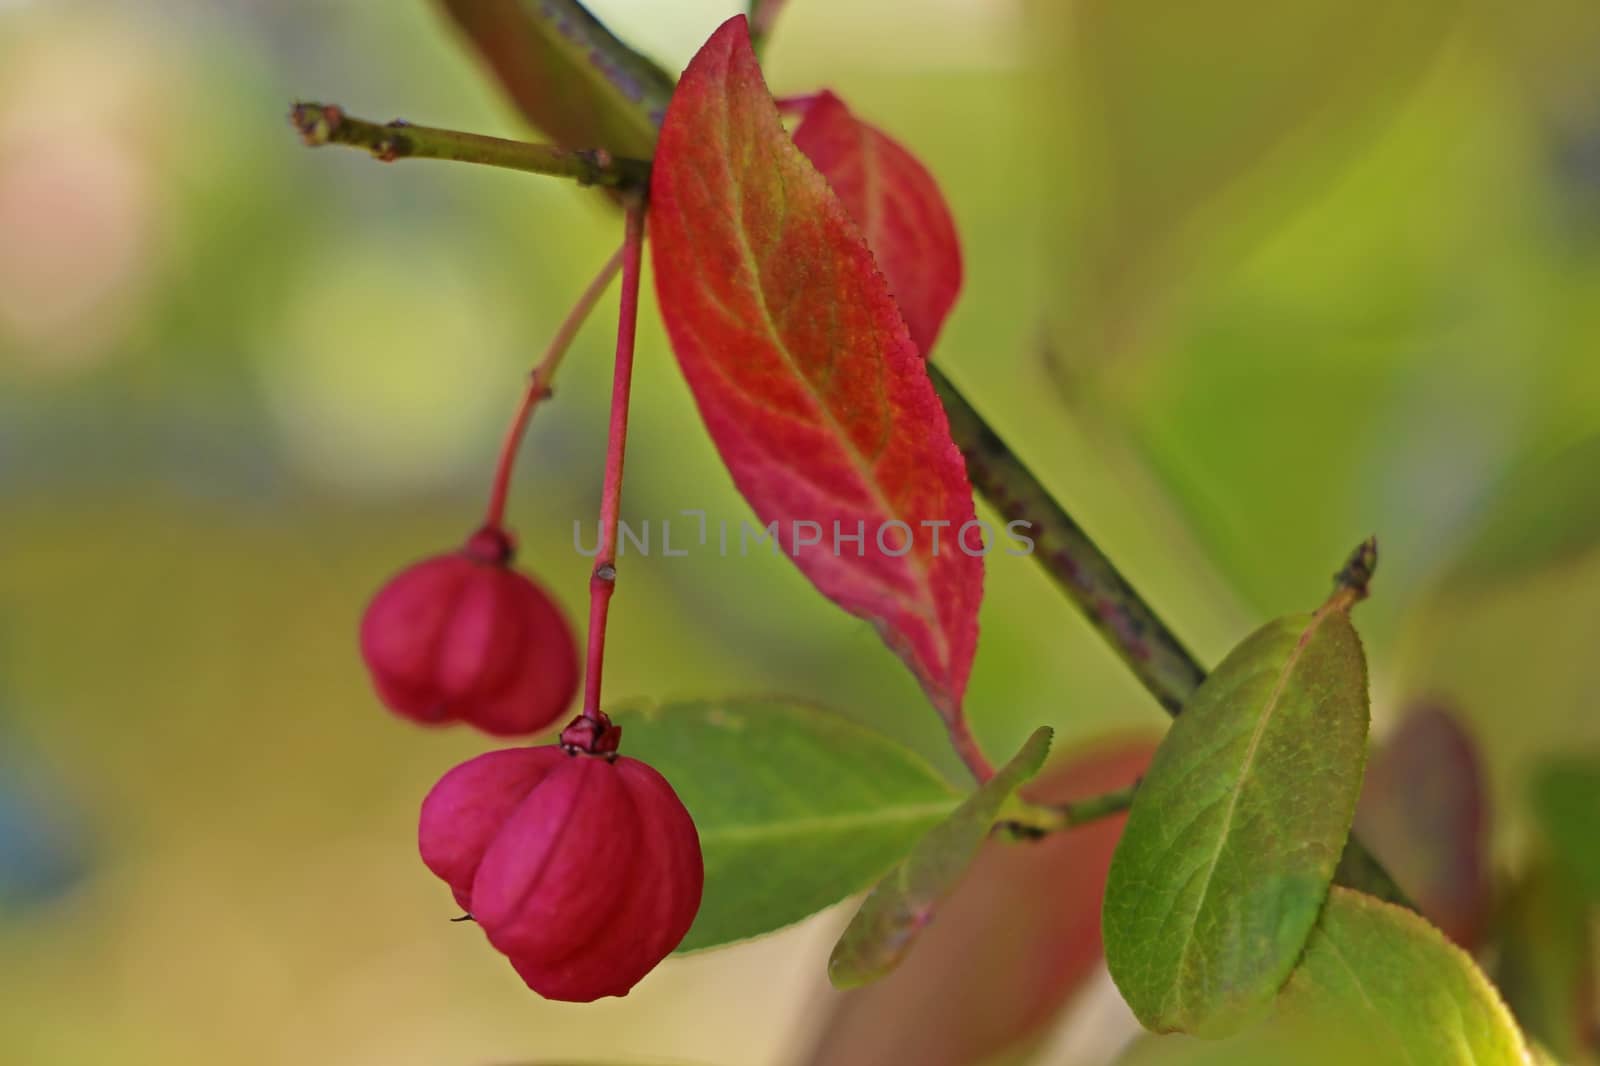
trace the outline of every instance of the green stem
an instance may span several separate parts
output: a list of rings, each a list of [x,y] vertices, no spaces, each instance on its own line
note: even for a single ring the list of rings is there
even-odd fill
[[[1027,522],[1026,533],[1035,540],[1032,555],[1164,709],[1175,716],[1207,675],[1205,670],[1102,552],[940,370],[930,365],[930,377],[948,415],[953,438],[964,456],[973,485],[1007,521]]]
[[[571,179],[583,184],[622,190],[642,189],[648,185],[650,165],[646,161],[616,157],[603,149],[577,150],[414,125],[399,120],[383,125],[346,115],[339,106],[300,102],[292,107],[289,118],[307,145],[314,147],[333,144],[365,149],[384,163],[408,158],[445,160],[485,165]]]
[[[1020,802],[1006,812],[998,826],[1018,839],[1033,839],[1087,824],[1128,811],[1139,786],[1136,782],[1126,787],[1061,804],[1040,804]]]

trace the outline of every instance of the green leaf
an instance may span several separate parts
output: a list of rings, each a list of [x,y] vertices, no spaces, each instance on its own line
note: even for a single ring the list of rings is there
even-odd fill
[[[1146,1034],[1135,1040],[1115,1062],[1115,1066],[1347,1066],[1360,1061],[1362,1051],[1359,1039],[1348,1032],[1330,1027],[1291,1023],[1275,1018],[1270,1022],[1224,1040],[1203,1040],[1181,1035]]]
[[[1600,902],[1600,849],[1597,845],[1596,827],[1600,825],[1600,760],[1589,759],[1566,759],[1546,763],[1536,774],[1533,785],[1533,804],[1540,825],[1559,858],[1591,901]]]
[[[623,752],[649,762],[669,780],[696,822],[705,861],[705,892],[698,918],[677,951],[698,950],[761,934],[788,925],[866,888],[908,852],[920,836],[952,811],[961,798],[934,769],[892,740],[825,709],[772,699],[736,699],[621,708],[612,716],[623,728]]]
[[[1414,912],[1335,885],[1309,941],[1304,956],[1266,1022],[1219,1042],[1179,1036],[1147,1037],[1135,1043],[1117,1066],[1350,1066],[1531,1066],[1528,1051],[1511,1015],[1471,958]]]
[[[1286,988],[1282,1007],[1287,1015],[1299,1015],[1361,1035],[1367,1052],[1361,1059],[1363,1066],[1448,1063],[1460,1066],[1525,1066],[1531,1055],[1507,1007],[1471,958],[1415,913],[1344,888],[1334,887],[1298,967]]]
[[[1288,977],[1312,929],[1347,838],[1361,784],[1368,722],[1367,679],[1362,647],[1345,611],[1332,601],[1314,615],[1296,615],[1269,623],[1238,646],[1199,688],[1164,739],[1137,794],[1109,874],[1102,922],[1107,962],[1113,978],[1142,1024],[1152,1029],[1224,1037],[1264,1011]]]
[[[658,127],[673,90],[674,79],[654,63],[619,40],[577,0],[440,0],[441,6],[466,34],[525,117],[536,127],[566,147],[606,149],[624,156],[649,158],[653,152]]]
[[[829,962],[829,978],[835,987],[843,989],[862,985],[888,973],[905,957],[920,929],[931,920],[940,901],[955,887],[1019,787],[1039,772],[1048,753],[1052,731],[1043,726],[1034,732],[1017,755],[963,802],[948,819],[931,828],[902,863],[873,889],[833,949]]]

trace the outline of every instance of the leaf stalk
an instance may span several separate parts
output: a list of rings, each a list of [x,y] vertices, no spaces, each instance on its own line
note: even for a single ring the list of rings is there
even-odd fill
[[[1062,804],[1042,804],[1020,801],[1001,819],[997,826],[1017,839],[1034,839],[1095,822],[1126,812],[1131,807],[1139,782],[1128,786]]]

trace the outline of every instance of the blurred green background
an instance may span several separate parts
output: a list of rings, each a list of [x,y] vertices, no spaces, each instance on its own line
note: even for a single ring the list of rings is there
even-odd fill
[[[0,1061],[22,1064],[461,1064],[604,1056],[736,1065],[800,1062],[830,1006],[823,964],[839,912],[741,948],[670,962],[626,999],[583,1008],[540,1002],[453,915],[413,852],[415,805],[438,774],[487,743],[463,732],[419,732],[386,715],[368,689],[354,641],[365,598],[399,565],[457,542],[474,526],[523,373],[617,237],[618,219],[600,198],[554,180],[302,148],[282,119],[292,98],[335,100],[356,114],[525,136],[513,113],[427,2],[0,0]],[[935,356],[1208,663],[1266,616],[1314,606],[1349,547],[1374,532],[1385,548],[1374,599],[1359,616],[1372,662],[1378,728],[1421,695],[1455,706],[1481,741],[1494,787],[1497,861],[1526,852],[1524,780],[1545,753],[1600,747],[1600,295],[1600,8],[1590,0],[1423,0],[1052,2],[791,0],[769,54],[775,92],[830,86],[921,155],[946,188],[968,253],[966,289]],[[607,687],[616,698],[772,691],[810,697],[877,725],[957,772],[915,684],[866,625],[840,615],[779,559],[624,557]],[[1038,723],[1056,726],[1061,750],[1109,731],[1158,728],[1163,717],[1027,560],[993,555],[970,705],[979,739],[1002,758]],[[572,549],[573,520],[592,521],[601,480],[612,295],[585,332],[531,431],[511,508],[527,564],[581,615],[588,566]],[[644,319],[624,517],[658,523],[692,507],[733,524],[748,516],[702,433],[652,309]],[[676,71],[735,3],[608,0],[591,5],[630,41]],[[1052,1040],[1040,1062],[1105,1062],[1107,1039]]]

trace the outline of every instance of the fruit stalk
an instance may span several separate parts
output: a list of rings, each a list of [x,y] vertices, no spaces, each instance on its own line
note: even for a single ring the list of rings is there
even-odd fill
[[[616,580],[615,560],[639,298],[645,210],[643,198],[634,198],[626,205],[625,238],[622,253],[622,285],[605,471],[600,514],[600,540],[590,581],[591,601],[585,676],[583,715],[599,721],[604,652],[609,606]]]
[[[622,265],[624,249],[619,248],[591,281],[564,319],[539,362],[530,373],[525,392],[502,445],[484,525],[501,529],[515,460],[535,408],[552,393],[551,386],[555,373],[582,326]]]

